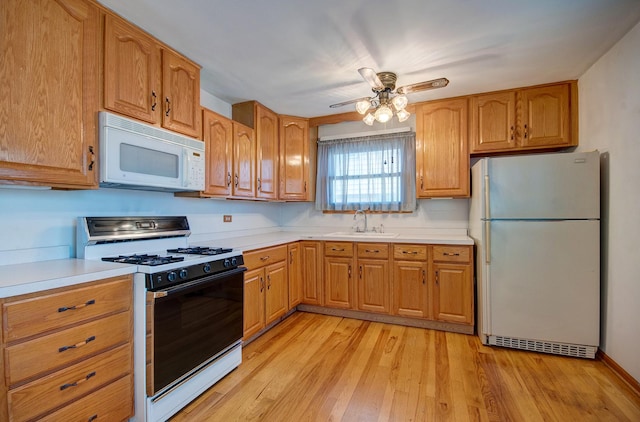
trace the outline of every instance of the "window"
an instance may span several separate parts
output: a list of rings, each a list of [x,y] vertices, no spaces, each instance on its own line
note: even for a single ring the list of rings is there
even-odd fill
[[[415,195],[415,134],[411,132],[404,132],[381,135],[325,141],[320,141],[318,145],[318,173],[316,191],[316,210],[353,210],[362,209],[376,211],[414,211],[416,206]]]

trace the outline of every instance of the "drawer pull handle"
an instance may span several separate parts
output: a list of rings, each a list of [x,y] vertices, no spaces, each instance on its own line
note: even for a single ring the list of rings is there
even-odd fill
[[[267,255],[268,256],[260,257],[260,260],[265,261],[269,259],[271,257]]]
[[[402,251],[403,254],[409,254],[416,255],[419,253],[416,251]]]
[[[98,419],[98,415],[96,414],[92,415],[94,416],[89,417],[87,422],[92,422]]]
[[[380,253],[380,250],[370,250],[368,249],[364,251],[367,253]]]
[[[332,248],[332,251],[341,252],[346,250],[343,248]]]
[[[74,310],[83,308],[87,306],[92,305],[96,303],[95,299],[92,299],[82,304],[69,307],[62,307],[58,308],[58,312],[64,312],[70,310]]]
[[[443,255],[446,256],[460,256],[460,253],[458,252],[454,253],[450,253],[444,252]]]
[[[96,375],[95,371],[86,375],[86,377],[80,379],[72,383],[68,383],[61,386],[60,385],[60,390],[62,391],[66,389],[71,387],[75,387],[91,378]]]
[[[59,352],[63,352],[69,349],[72,349],[81,347],[96,339],[96,337],[95,336],[91,336],[86,339],[86,340],[70,346],[63,346],[59,348]]]

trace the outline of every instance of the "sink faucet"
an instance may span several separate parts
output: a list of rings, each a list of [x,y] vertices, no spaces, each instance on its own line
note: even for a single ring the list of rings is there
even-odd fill
[[[356,224],[355,227],[355,231],[358,232],[366,232],[367,230],[367,218],[366,213],[364,210],[360,209],[355,211],[354,217],[354,221],[357,220],[358,215],[362,215],[364,218],[364,229],[361,229],[360,227],[359,220]]]

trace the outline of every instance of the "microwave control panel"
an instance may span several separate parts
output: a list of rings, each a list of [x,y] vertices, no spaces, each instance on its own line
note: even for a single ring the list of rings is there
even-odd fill
[[[204,151],[188,150],[186,151],[187,157],[187,174],[185,187],[190,189],[203,191],[205,187],[205,162]]]

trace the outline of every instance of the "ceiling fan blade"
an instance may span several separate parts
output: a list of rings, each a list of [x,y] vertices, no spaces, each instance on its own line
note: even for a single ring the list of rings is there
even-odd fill
[[[414,92],[432,89],[444,87],[448,85],[449,80],[445,78],[436,79],[400,87],[395,91],[399,94],[406,94]]]
[[[369,68],[359,68],[358,71],[365,81],[369,83],[374,90],[384,90],[385,88],[377,74],[373,69]]]
[[[355,99],[339,103],[330,105],[329,107],[332,108],[336,108],[351,104],[356,103],[363,100],[371,100],[372,97],[364,97],[356,99]]]

